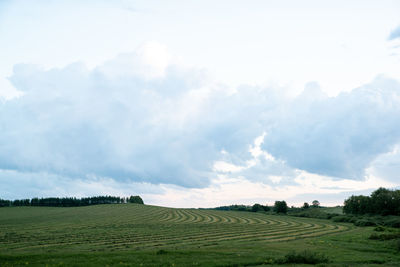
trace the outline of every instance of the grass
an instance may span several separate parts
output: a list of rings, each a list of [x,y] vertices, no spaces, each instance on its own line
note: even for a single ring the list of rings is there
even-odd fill
[[[330,262],[329,258],[323,254],[307,250],[303,250],[305,251],[297,252],[293,251],[288,253],[286,256],[281,259],[276,260],[275,262],[279,264],[287,264],[291,263],[298,264],[313,264],[326,263]]]
[[[334,214],[343,214],[343,207],[339,206],[335,206],[337,207],[323,207],[319,209],[323,212]]]
[[[131,204],[65,208],[39,207],[13,207],[0,209],[0,266],[112,266],[268,266],[289,263],[290,259],[305,257],[310,258],[329,259],[329,262],[323,261],[326,266],[360,265],[371,266],[378,264],[385,266],[400,266],[400,255],[395,240],[374,240],[368,238],[375,232],[373,227],[357,227],[351,224],[311,218],[303,218],[288,216],[268,215],[260,213],[209,210],[177,209]]]

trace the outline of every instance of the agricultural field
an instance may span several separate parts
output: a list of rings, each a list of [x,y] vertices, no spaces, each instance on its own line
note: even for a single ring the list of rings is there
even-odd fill
[[[328,213],[337,214],[343,214],[343,207],[323,207],[319,209],[320,211]]]
[[[0,266],[107,266],[267,266],[285,264],[284,257],[291,253],[306,251],[323,256],[326,260],[323,266],[372,266],[377,265],[400,266],[400,255],[393,240],[384,241],[368,239],[374,231],[373,227],[358,227],[345,223],[335,223],[331,221],[261,213],[188,209],[179,209],[133,204],[117,204],[67,208],[51,207],[12,207],[0,209]]]

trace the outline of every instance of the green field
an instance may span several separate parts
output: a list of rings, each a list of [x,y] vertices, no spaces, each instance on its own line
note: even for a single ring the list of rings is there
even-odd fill
[[[343,207],[325,207],[318,209],[323,212],[335,214],[343,214]]]
[[[336,223],[332,221],[288,216],[268,215],[261,213],[188,209],[177,209],[135,204],[117,204],[67,208],[39,207],[13,207],[0,209],[0,266],[34,265],[39,266],[103,266],[107,265],[128,266],[251,266],[276,265],[277,261],[291,251],[299,251],[308,250],[326,255],[330,261],[327,265],[338,266],[372,266],[377,264],[391,266],[400,266],[400,255],[393,240],[383,241],[367,239],[374,231],[372,227],[359,228],[347,223]]]

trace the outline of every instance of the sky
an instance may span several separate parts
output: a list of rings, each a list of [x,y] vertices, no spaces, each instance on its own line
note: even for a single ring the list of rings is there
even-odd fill
[[[234,204],[273,204],[275,200],[286,200],[288,204],[298,206],[317,199],[325,206],[339,205],[350,195],[368,194],[379,187],[400,188],[400,27],[400,2],[396,1],[206,1],[18,1],[0,0],[0,198],[7,199],[59,196],[140,195],[147,204],[175,207],[211,207]]]

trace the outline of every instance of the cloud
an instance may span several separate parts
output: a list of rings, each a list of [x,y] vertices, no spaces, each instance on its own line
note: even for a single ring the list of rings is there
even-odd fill
[[[35,66],[25,65],[16,66],[11,80],[18,89],[24,92],[24,96],[4,103],[1,107],[0,120],[2,124],[0,162],[1,168],[35,172],[42,171],[76,177],[80,177],[90,174],[124,180],[173,183],[189,186],[202,186],[208,183],[207,170],[207,162],[194,151],[209,154],[212,158],[213,152],[206,140],[200,140],[190,132],[197,129],[182,128],[179,123],[186,124],[184,101],[197,101],[186,95],[186,90],[192,89],[185,81],[191,82],[174,70],[170,69],[167,77],[147,82],[147,77],[143,78],[133,75],[124,75],[108,79],[105,74],[97,69],[90,71],[80,64],[73,64],[62,69],[42,70]],[[177,92],[174,100],[162,96],[170,89]],[[189,153],[188,149],[193,149],[193,153]]]
[[[400,145],[396,145],[393,150],[383,154],[379,155],[371,164],[367,171],[368,172],[377,177],[381,177],[381,178],[394,183],[398,183],[399,179],[398,172],[399,174],[400,158]]]
[[[349,93],[343,93],[333,98],[322,97],[320,93],[314,92],[311,96],[307,89],[272,119],[266,129],[267,134],[262,147],[275,157],[284,161],[291,167],[322,175],[353,179],[364,179],[365,170],[376,157],[391,150],[400,140],[400,129],[399,125],[400,111],[400,84],[396,81],[382,77],[378,77],[369,84],[353,90]],[[313,95],[318,97],[312,99]]]
[[[0,79],[0,101],[10,100],[10,99],[18,97],[21,95],[21,92],[18,92],[11,84],[7,79]]]
[[[25,95],[0,104],[0,151],[0,169],[34,173],[45,172],[83,180],[87,176],[109,177],[121,182],[130,181],[154,183],[175,184],[187,187],[203,187],[208,185],[212,177],[213,165],[220,157],[220,150],[225,149],[238,154],[238,160],[247,152],[248,143],[258,134],[254,129],[255,122],[247,119],[247,115],[256,115],[253,110],[239,115],[240,107],[251,109],[251,102],[240,103],[241,96],[236,95],[229,96],[225,89],[206,83],[202,71],[184,69],[174,66],[165,67],[163,75],[147,75],[140,66],[147,65],[140,60],[135,53],[120,56],[91,71],[79,62],[59,69],[44,70],[37,66],[24,64],[16,65],[9,81]]]
[[[251,205],[258,203],[273,205],[275,200],[286,199],[289,205],[301,206],[306,201],[310,202],[317,198],[324,205],[335,205],[342,204],[344,199],[348,197],[354,192],[364,193],[368,194],[375,189],[377,184],[386,187],[392,187],[394,184],[385,181],[372,176],[367,177],[365,181],[344,180],[338,181],[328,177],[314,175],[301,171],[296,171],[294,178],[298,182],[295,184],[280,186],[276,184],[268,184],[249,180],[243,177],[234,178],[224,175],[220,175],[206,188],[193,188],[189,189],[176,186],[168,186],[162,185],[163,192],[158,194],[148,194],[146,199],[149,199],[155,205],[165,205],[165,203],[172,203],[177,207],[214,207],[222,205],[241,204]]]
[[[182,188],[209,188],[222,172],[236,179],[244,179],[253,184],[262,184],[270,186],[293,186],[300,183],[296,178],[299,171],[326,176],[335,179],[343,178],[360,180],[366,177],[366,171],[377,157],[391,151],[400,140],[400,87],[398,82],[381,76],[368,84],[333,98],[327,97],[315,82],[308,83],[302,94],[294,98],[287,98],[281,88],[273,87],[241,86],[237,88],[229,88],[208,78],[203,70],[185,68],[171,64],[170,57],[163,46],[152,43],[146,44],[135,52],[120,55],[93,69],[88,69],[83,63],[75,63],[62,68],[46,69],[34,65],[20,64],[15,66],[10,81],[23,95],[0,103],[0,169],[14,173],[13,177],[30,173],[39,178],[45,172],[47,179],[67,179],[89,184],[93,177],[102,181],[114,181],[115,188],[128,183],[178,186]],[[0,183],[12,184],[3,176]]]
[[[101,177],[87,176],[82,179],[77,179],[44,172],[22,172],[11,170],[0,170],[0,181],[2,181],[1,194],[1,198],[8,199],[17,199],[38,197],[52,197],[56,196],[63,197],[80,197],[100,195],[105,195],[128,196],[138,194],[142,195],[165,194],[164,190],[158,186],[147,183],[122,182],[109,178]]]
[[[117,78],[133,76],[139,76],[146,80],[150,80],[164,77],[167,68],[170,63],[171,58],[166,47],[156,42],[146,42],[139,47],[135,52],[121,54],[111,60],[107,61],[97,69],[108,78]]]
[[[399,26],[391,32],[388,38],[388,40],[392,40],[400,38],[400,26]]]

